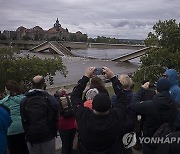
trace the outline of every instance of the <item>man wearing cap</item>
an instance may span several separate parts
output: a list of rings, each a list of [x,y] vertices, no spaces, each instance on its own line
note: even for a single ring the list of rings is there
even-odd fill
[[[97,94],[94,98],[92,102],[92,110],[84,106],[82,100],[82,95],[85,88],[89,80],[92,76],[95,69],[95,67],[90,67],[86,69],[85,74],[78,82],[78,85],[74,87],[71,97],[72,103],[74,107],[75,111],[75,115],[77,120],[79,137],[79,150],[78,148],[80,154],[94,154],[98,153],[109,154],[117,154],[121,153],[121,148],[118,142],[119,142],[118,138],[122,137],[122,132],[124,124],[124,115],[125,107],[123,103],[123,99],[124,95],[122,91],[122,87],[120,82],[110,69],[106,67],[103,68],[103,73],[104,71],[106,77],[111,80],[115,92],[117,96],[117,104],[116,108],[111,109],[111,103],[110,99],[107,94],[101,93]]]
[[[160,125],[164,123],[173,122],[175,119],[177,115],[177,112],[176,107],[174,101],[171,96],[169,92],[170,87],[170,83],[168,79],[164,78],[159,78],[161,79],[158,79],[156,87],[157,87],[157,93],[153,98],[153,100],[149,100],[141,102],[140,99],[144,93],[142,89],[137,93],[139,95],[134,95],[133,97],[133,101],[131,105],[131,109],[135,111],[139,115],[143,115],[144,119],[143,128],[143,137],[152,137],[155,132],[160,126]],[[143,154],[151,154],[155,153],[156,149],[156,147],[149,144],[147,144],[143,143]],[[144,89],[149,88],[149,82],[147,82],[143,85],[142,86]]]
[[[28,91],[25,95],[26,96],[22,101],[20,107],[20,113],[22,118],[22,122],[25,133],[27,143],[29,151],[30,154],[55,154],[55,138],[57,131],[57,120],[59,109],[59,105],[55,97],[49,94],[45,91],[46,87],[45,80],[43,76],[38,75],[33,78],[32,83],[32,87],[33,89]]]

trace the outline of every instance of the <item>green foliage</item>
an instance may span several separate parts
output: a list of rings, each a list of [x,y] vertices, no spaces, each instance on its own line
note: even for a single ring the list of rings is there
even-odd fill
[[[156,80],[164,73],[165,69],[169,68],[173,68],[180,72],[180,60],[179,62],[180,54],[180,24],[177,24],[175,20],[171,19],[172,20],[160,21],[153,26],[153,28],[154,32],[150,32],[148,35],[147,39],[145,41],[146,46],[147,46],[151,47],[147,54],[141,58],[142,65],[140,67],[136,73],[135,72],[134,79],[136,81],[141,81],[145,79],[147,79],[151,81],[155,81]]]
[[[118,39],[108,37],[100,36],[102,37],[98,36],[95,40],[95,43],[106,43],[115,44],[119,43]]]
[[[142,40],[135,40],[131,39],[133,40],[129,39],[119,39],[108,37],[101,36],[97,36],[97,38],[88,38],[88,42],[91,43],[102,43],[117,44],[136,44],[134,45],[139,44],[144,45],[144,41]]]
[[[34,36],[34,40],[43,40],[43,36],[44,37],[42,33],[36,32]]]
[[[77,35],[74,33],[70,33],[69,36],[69,40],[72,41],[77,41]]]
[[[21,38],[26,41],[28,40],[32,40],[32,38],[30,37],[31,36],[25,35]]]
[[[66,76],[67,72],[66,67],[63,65],[62,60],[59,56],[53,59],[47,58],[49,59],[41,59],[37,57],[29,57],[31,56],[22,57],[18,56],[17,52],[18,51],[11,48],[4,48],[0,49],[0,70],[1,74],[0,83],[0,91],[4,90],[5,83],[9,80],[14,80],[28,89],[30,88],[31,81],[34,76],[39,74],[44,76],[47,77],[50,84],[53,84],[53,75],[54,77],[56,71],[60,71],[62,75]]]
[[[60,41],[60,38],[58,36],[54,36],[49,39],[51,41]]]
[[[88,38],[87,34],[83,34],[73,33],[69,33],[69,36],[67,40],[69,41],[76,42],[87,42],[87,38]]]
[[[0,35],[0,40],[7,40],[7,37],[1,34]]]

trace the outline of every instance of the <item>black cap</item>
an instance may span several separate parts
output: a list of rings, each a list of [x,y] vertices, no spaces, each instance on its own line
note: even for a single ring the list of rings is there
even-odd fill
[[[159,78],[157,82],[157,86],[156,84],[157,88],[158,93],[159,92],[168,91],[170,90],[170,83],[168,79],[164,78]]]
[[[92,108],[97,111],[100,112],[104,112],[108,111],[111,107],[111,103],[110,99],[108,95],[103,93],[100,93],[96,95],[93,100],[92,104]]]

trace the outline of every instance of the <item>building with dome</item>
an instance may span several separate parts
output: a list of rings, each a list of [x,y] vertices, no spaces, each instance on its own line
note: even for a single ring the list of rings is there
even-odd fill
[[[16,31],[8,31],[4,30],[2,34],[3,35],[8,39],[25,40],[41,40],[58,41],[87,41],[87,35],[85,34],[83,34],[79,31],[78,31],[75,33],[70,33],[67,28],[63,28],[60,23],[58,17],[56,21],[53,26],[53,27],[48,30],[43,30],[40,26],[36,26],[32,28],[29,29],[25,27],[21,26],[16,29]],[[12,37],[11,33],[12,35],[13,33],[13,39]]]

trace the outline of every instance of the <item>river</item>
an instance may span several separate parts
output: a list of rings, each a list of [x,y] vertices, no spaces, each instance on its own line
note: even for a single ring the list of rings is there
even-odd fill
[[[110,61],[110,59],[118,57],[135,51],[136,50],[120,49],[103,49],[90,48],[86,49],[82,50],[72,50],[72,53],[81,57],[73,57],[63,56],[62,59],[65,66],[67,67],[68,73],[66,78],[62,76],[59,72],[56,72],[56,74],[54,77],[54,83],[52,86],[59,86],[76,83],[84,74],[86,68],[91,66],[99,68],[106,66],[112,69],[112,71],[116,74],[127,73],[131,73],[137,70],[137,69],[139,65],[139,58],[134,59],[129,61],[130,62],[124,62],[122,63]],[[47,52],[45,53],[33,53],[25,51],[23,51],[23,54],[28,54],[31,56],[35,55],[41,58],[49,58],[53,57],[53,54]],[[97,58],[98,59],[94,59],[86,58],[87,57]],[[48,87],[51,87],[49,84]],[[102,60],[105,59],[107,60]]]

